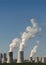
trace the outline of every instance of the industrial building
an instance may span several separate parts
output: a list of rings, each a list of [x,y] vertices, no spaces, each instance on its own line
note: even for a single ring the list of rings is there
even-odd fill
[[[30,57],[29,61],[28,59],[24,60],[24,51],[19,51],[18,54],[18,58],[17,59],[13,59],[13,52],[8,52],[8,54],[4,53],[5,54],[0,53],[0,63],[24,63],[28,62],[33,63],[46,63],[46,57]],[[40,59],[39,60],[39,58],[40,58]]]

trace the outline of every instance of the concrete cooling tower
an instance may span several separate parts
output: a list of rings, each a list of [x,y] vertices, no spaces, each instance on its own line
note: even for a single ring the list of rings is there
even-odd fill
[[[0,53],[0,63],[2,63],[2,57],[3,57],[2,53]]]
[[[35,57],[34,60],[35,63],[39,63],[39,57]]]
[[[9,52],[8,55],[7,59],[7,63],[12,63],[13,61],[13,52]]]
[[[18,63],[23,63],[24,61],[24,52],[23,51],[19,51],[18,54],[17,64]]]
[[[7,61],[6,53],[3,54],[2,63],[6,63]]]
[[[46,57],[41,57],[41,63],[46,63]]]
[[[29,60],[32,64],[33,61],[33,58],[31,56]]]

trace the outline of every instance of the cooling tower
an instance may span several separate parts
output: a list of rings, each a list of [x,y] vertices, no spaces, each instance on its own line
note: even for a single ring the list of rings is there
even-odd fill
[[[33,61],[33,58],[31,56],[29,60],[32,64]]]
[[[18,54],[17,64],[18,63],[23,63],[24,61],[24,52],[23,51],[19,51]]]
[[[6,53],[3,54],[2,63],[6,63],[7,59],[6,57]]]
[[[12,63],[13,61],[13,52],[9,52],[8,55],[7,59],[7,63]]]
[[[39,57],[35,57],[34,60],[35,63],[39,63]]]
[[[41,63],[46,63],[46,57],[41,57]]]
[[[0,53],[0,63],[2,63],[2,57],[3,57],[2,53]]]

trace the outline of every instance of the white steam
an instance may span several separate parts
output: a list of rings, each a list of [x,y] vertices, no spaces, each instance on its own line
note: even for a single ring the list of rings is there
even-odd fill
[[[12,40],[12,43],[8,46],[10,47],[9,52],[13,52],[14,48],[15,48],[17,43],[20,43],[20,39],[18,38],[14,38],[16,39]]]
[[[11,45],[10,43],[10,48],[9,52],[13,52],[14,48],[15,48],[17,43],[19,43],[20,43],[20,48],[19,46],[19,51],[23,51],[24,47],[25,47],[25,43],[30,39],[36,36],[37,34],[37,33],[41,32],[41,28],[39,28],[38,23],[35,23],[37,22],[33,19],[30,20],[32,24],[32,26],[27,26],[25,31],[23,33],[21,37],[21,43],[20,42],[20,39],[16,38],[13,40],[12,41]]]
[[[39,41],[36,41],[36,43],[37,43],[31,51],[30,57],[32,57],[37,51],[37,49],[39,45]]]
[[[34,19],[29,20],[31,21],[32,25],[32,28],[31,26],[27,26],[25,32],[24,31],[21,37],[22,41],[21,40],[19,51],[23,51],[24,47],[25,47],[25,43],[31,38],[35,37],[38,32],[41,32],[41,27],[40,29],[37,23],[36,23]]]

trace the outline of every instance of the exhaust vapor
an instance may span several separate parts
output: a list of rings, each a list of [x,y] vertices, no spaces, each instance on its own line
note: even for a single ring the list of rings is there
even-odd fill
[[[31,51],[30,57],[32,57],[37,51],[37,49],[39,45],[39,41],[37,39],[36,43],[37,43]]]
[[[21,37],[22,41],[21,40],[19,51],[23,51],[24,47],[25,47],[25,43],[30,39],[34,37],[35,37],[38,32],[41,32],[41,27],[40,29],[37,23],[36,23],[34,19],[29,20],[31,21],[32,25],[32,28],[31,26],[27,26],[25,32],[24,31]]]
[[[14,48],[15,48],[17,43],[20,43],[19,51],[23,51],[23,50],[25,46],[27,41],[32,38],[36,36],[37,34],[37,33],[41,32],[41,28],[39,28],[38,23],[36,23],[35,19],[32,18],[30,21],[32,24],[32,26],[27,26],[21,37],[21,41],[19,38],[14,38],[16,39],[12,40],[12,43],[8,46],[10,47],[9,52],[13,52]]]
[[[20,43],[20,39],[18,38],[14,38],[16,39],[13,39],[11,44],[8,46],[10,47],[9,52],[13,52],[14,48],[15,48],[17,43]]]

